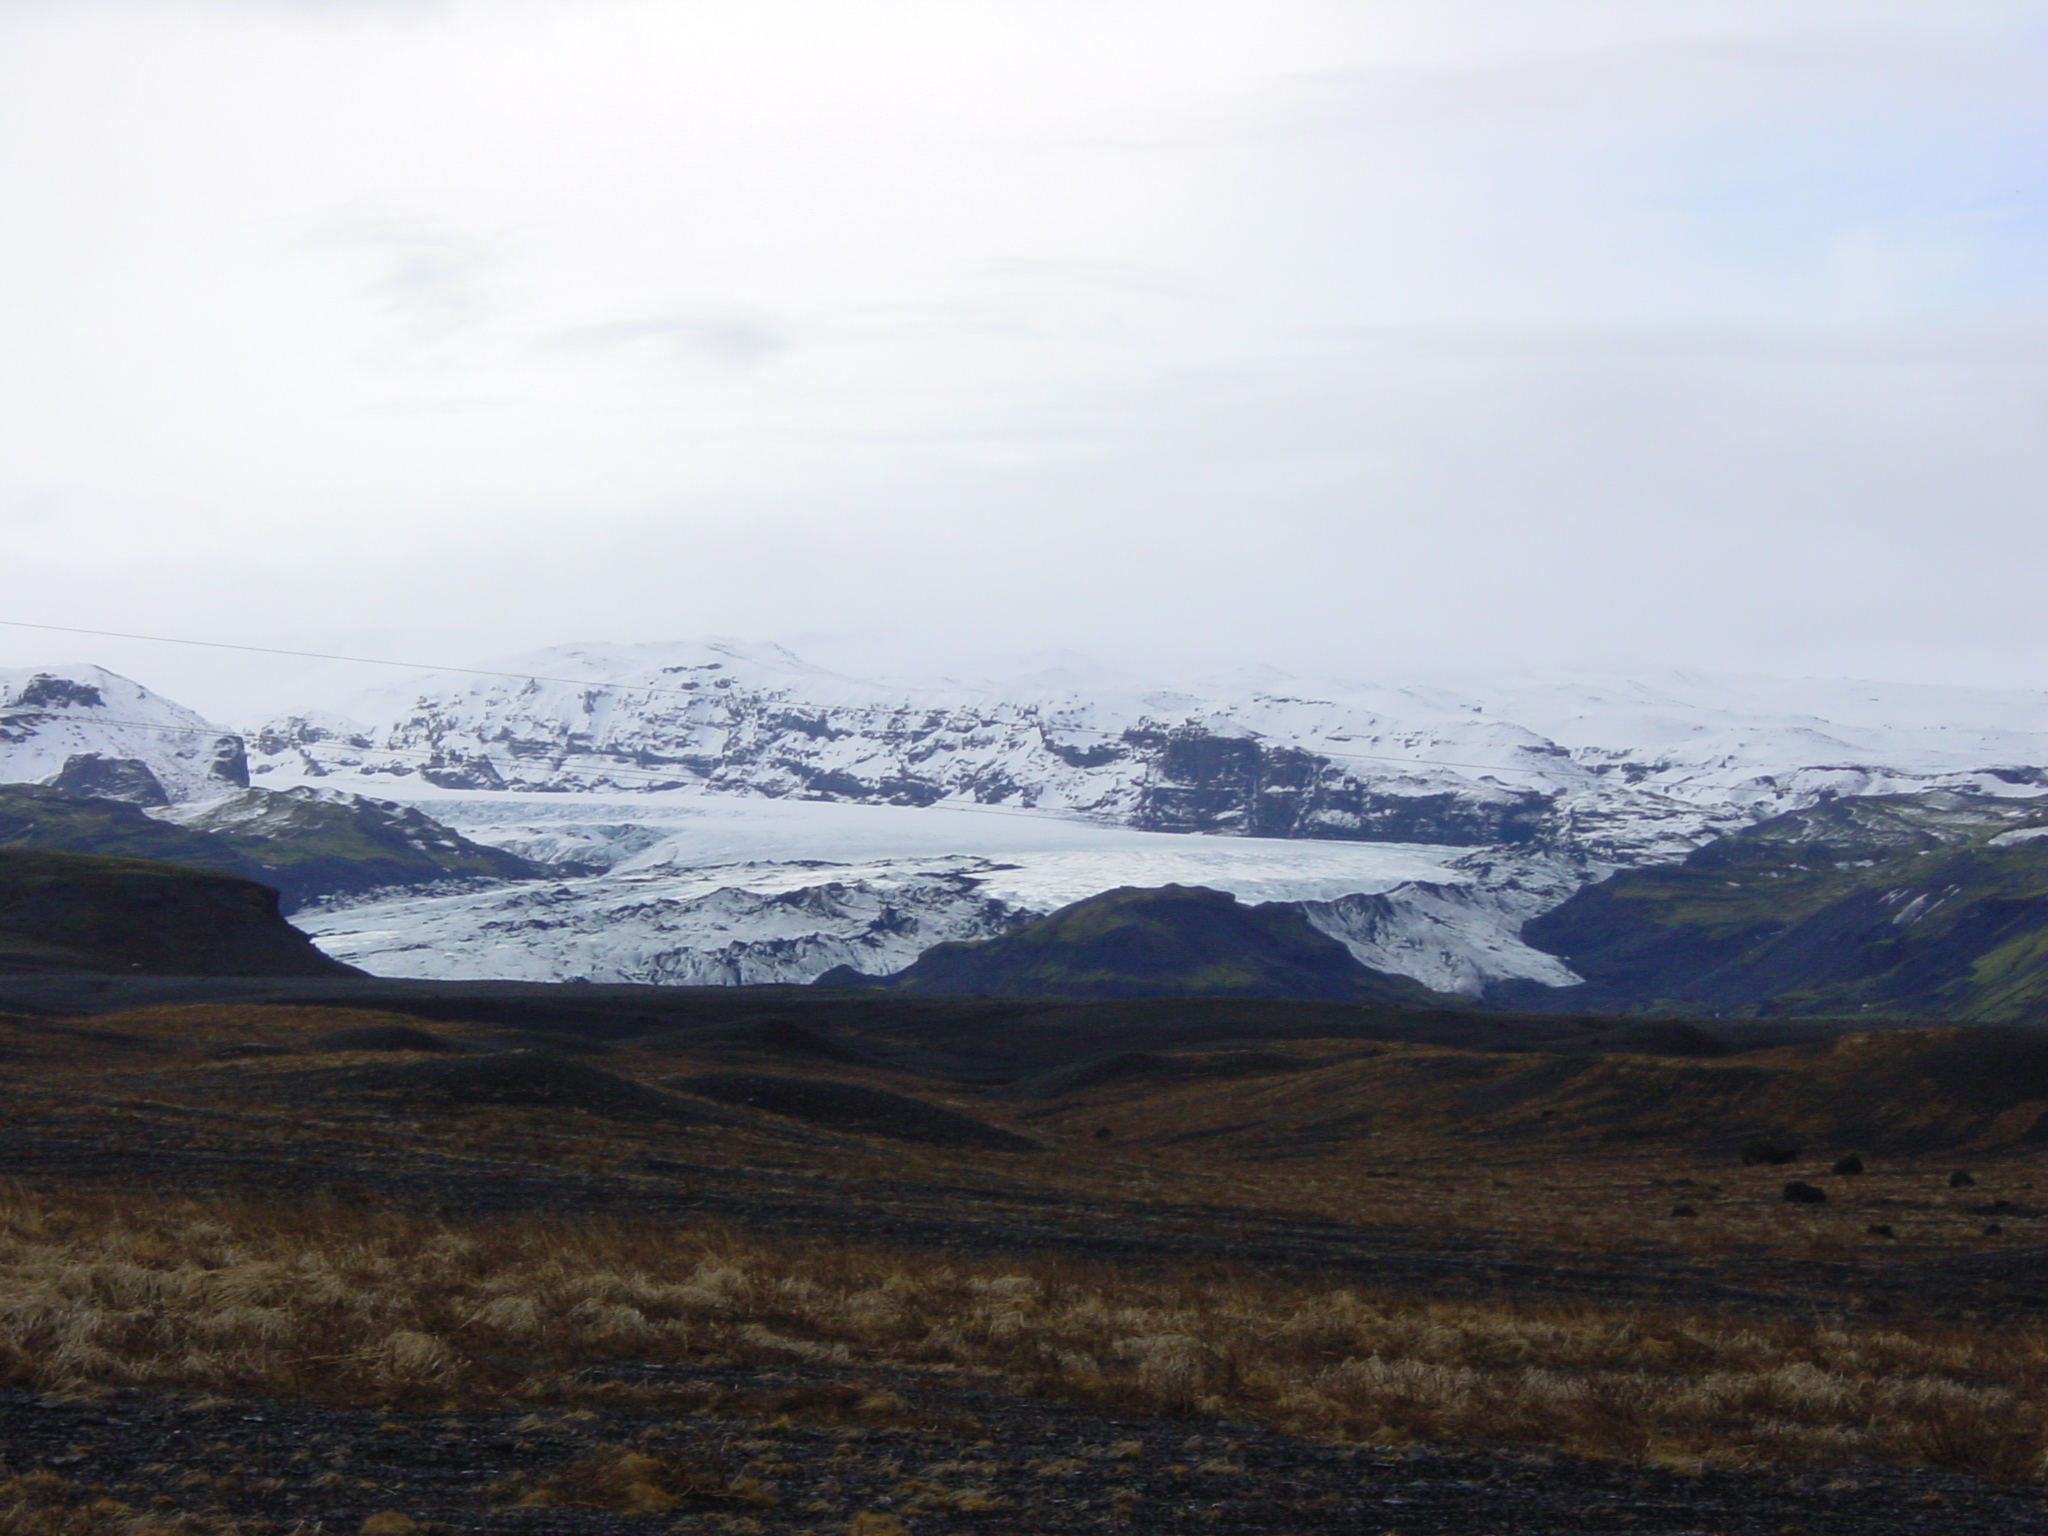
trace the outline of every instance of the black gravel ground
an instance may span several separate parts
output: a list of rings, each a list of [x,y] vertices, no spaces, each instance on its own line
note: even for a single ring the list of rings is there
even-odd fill
[[[1114,1418],[1018,1398],[980,1383],[883,1373],[659,1371],[625,1368],[586,1383],[588,1407],[443,1414],[329,1407],[301,1401],[179,1399],[126,1389],[94,1402],[54,1401],[18,1391],[0,1393],[1,1508],[82,1509],[99,1499],[206,1527],[327,1536],[371,1530],[581,1536],[585,1533],[674,1531],[881,1536],[985,1533],[1143,1532],[1262,1536],[1328,1531],[1386,1536],[1576,1536],[1606,1530],[1644,1536],[1892,1536],[1896,1533],[2037,1532],[2048,1528],[2042,1488],[1997,1488],[1954,1474],[1863,1468],[1796,1476],[1680,1471],[1523,1453],[1330,1446],[1240,1426]],[[654,1499],[600,1473],[622,1455],[643,1458]],[[107,1510],[108,1531],[130,1517]]]

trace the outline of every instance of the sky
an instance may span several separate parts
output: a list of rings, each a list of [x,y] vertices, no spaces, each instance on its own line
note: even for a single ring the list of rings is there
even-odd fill
[[[2048,0],[365,0],[0,0],[0,620],[463,665],[568,640],[765,639],[853,671],[989,671],[1068,651],[1163,675],[1246,663],[1383,683],[1558,666],[1633,674],[1676,668],[2048,688]],[[95,660],[225,719],[382,680],[365,669],[0,626],[0,667]]]

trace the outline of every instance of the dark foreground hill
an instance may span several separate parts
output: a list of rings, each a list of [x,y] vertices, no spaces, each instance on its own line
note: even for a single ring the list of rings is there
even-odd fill
[[[1297,999],[1395,1005],[1450,1003],[1419,983],[1365,967],[1341,944],[1310,926],[1298,910],[1278,904],[1242,905],[1229,892],[1169,884],[1159,888],[1121,888],[1073,903],[997,939],[935,945],[908,968],[887,977],[869,978],[842,966],[819,979],[819,986],[873,986],[918,993],[1099,998],[1173,997]]]
[[[0,847],[0,974],[152,974],[243,977],[340,977],[360,974],[319,952],[308,938],[283,920],[274,890],[237,876],[144,860]]]

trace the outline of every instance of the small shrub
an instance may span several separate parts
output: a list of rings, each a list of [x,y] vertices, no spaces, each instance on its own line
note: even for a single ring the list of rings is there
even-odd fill
[[[1758,1135],[1750,1138],[1741,1145],[1739,1156],[1744,1166],[1789,1164],[1798,1158],[1800,1150],[1796,1143],[1772,1135]]]

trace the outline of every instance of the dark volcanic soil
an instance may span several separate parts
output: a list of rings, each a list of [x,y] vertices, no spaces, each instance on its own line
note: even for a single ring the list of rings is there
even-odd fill
[[[124,1390],[95,1403],[55,1402],[18,1392],[0,1393],[0,1437],[12,1494],[60,1508],[109,1497],[160,1517],[239,1518],[297,1536],[354,1536],[368,1519],[391,1512],[425,1532],[517,1532],[532,1536],[675,1530],[748,1534],[1146,1532],[1262,1536],[1319,1531],[1397,1536],[1580,1536],[1605,1530],[1643,1536],[1842,1536],[2041,1531],[2048,1516],[2040,1488],[1998,1488],[1942,1473],[1863,1469],[1791,1477],[1710,1471],[1700,1474],[1516,1453],[1327,1446],[1225,1423],[1119,1419],[1047,1405],[941,1377],[889,1373],[650,1371],[585,1372],[589,1408],[445,1414],[329,1408],[303,1402],[183,1400]],[[643,1459],[637,1496],[621,1455]]]
[[[604,1170],[435,1145],[422,1120],[393,1120],[381,1109],[260,1112],[111,1096],[102,1102],[0,1101],[0,1177],[106,1188],[158,1187],[187,1196],[266,1199],[273,1195],[285,1146],[295,1188],[308,1198],[383,1205],[457,1220],[547,1214],[729,1223],[758,1233],[802,1241],[828,1240],[985,1257],[1066,1254],[1127,1265],[1204,1263],[1322,1275],[1345,1283],[1426,1288],[1445,1295],[1497,1295],[1806,1315],[1957,1316],[2026,1323],[2048,1311],[2048,1250],[2036,1246],[1930,1257],[1873,1250],[1852,1263],[1761,1252],[1701,1261],[1656,1244],[1590,1254],[1539,1248],[1482,1233],[1334,1219],[1230,1204],[1224,1187],[1216,1204],[1052,1193],[988,1168],[949,1183],[878,1171],[855,1180],[764,1160],[730,1163],[671,1139],[648,1139],[643,1157],[618,1147]]]
[[[1397,1052],[1331,1041],[1290,1057],[1228,1010],[1190,1022],[1132,1016],[1135,1038],[1105,1066],[1099,1035],[1056,1017],[1016,1029],[1002,1066],[1028,1093],[991,1093],[993,1046],[950,1080],[873,1068],[887,1048],[969,1062],[993,1018],[942,1018],[927,1036],[914,999],[855,1000],[904,1011],[894,1034],[813,1031],[772,1017],[654,1021],[592,1033],[582,1051],[502,1050],[508,1031],[578,1024],[536,1008],[465,1020],[320,1009],[0,1021],[0,1177],[39,1187],[322,1204],[458,1219],[556,1215],[685,1232],[732,1227],[788,1247],[848,1245],[972,1258],[1053,1257],[1195,1280],[1267,1272],[1393,1294],[1591,1304],[1626,1314],[1712,1312],[1882,1329],[1930,1317],[1976,1330],[2037,1329],[2048,1305],[2048,1165],[2031,1139],[1830,1173],[1831,1147],[1790,1168],[1744,1168],[1733,1132],[1703,1149],[1672,1138],[1447,1138],[1388,1093],[1495,1092],[1479,1057],[1423,1052],[1403,1079]],[[1807,1536],[2048,1530],[2040,1485],[2008,1490],[1940,1471],[1698,1472],[1521,1451],[1335,1446],[1203,1417],[1165,1423],[1053,1403],[971,1372],[809,1363],[770,1370],[732,1365],[729,1352],[698,1368],[604,1364],[499,1410],[387,1410],[118,1390],[86,1402],[0,1394],[0,1531],[118,1531],[128,1516],[90,1513],[93,1499],[195,1521],[190,1536],[423,1536],[427,1532],[707,1531],[743,1536],[967,1536],[974,1532],[1491,1533]],[[912,1125],[1016,1126],[1032,1151],[901,1136]],[[1791,1171],[1827,1183],[1826,1205],[1789,1207],[1778,1192]],[[1614,1093],[1663,1082],[1654,1058],[1617,1059]],[[1287,1119],[1298,1085],[1325,1071],[1307,1119]],[[861,1133],[875,1105],[895,1106],[897,1136]],[[1562,1082],[1586,1063],[1517,1053]],[[476,1356],[488,1382],[521,1380],[508,1363]],[[573,1013],[580,988],[538,999]]]

